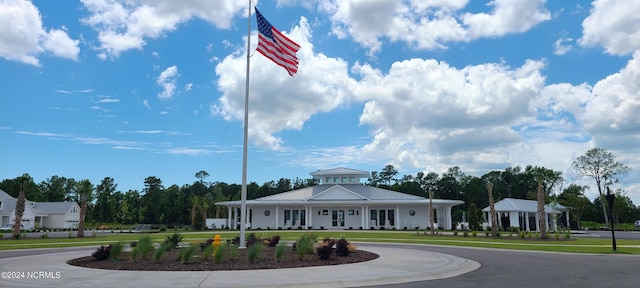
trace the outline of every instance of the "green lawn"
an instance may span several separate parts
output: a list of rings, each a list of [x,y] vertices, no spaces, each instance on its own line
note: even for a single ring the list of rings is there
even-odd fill
[[[380,242],[475,247],[560,252],[609,254],[613,252],[610,238],[578,238],[571,234],[571,239],[564,239],[564,234],[559,235],[560,240],[555,240],[554,234],[550,234],[550,240],[538,240],[534,237],[521,239],[515,235],[511,237],[505,236],[501,239],[487,238],[484,232],[479,232],[475,238],[469,233],[467,238],[460,233],[455,237],[450,231],[436,236],[424,235],[422,231],[418,232],[411,231],[291,231],[279,230],[259,231],[247,231],[247,234],[253,233],[258,237],[265,238],[277,234],[281,236],[283,241],[294,241],[301,235],[305,233],[315,233],[319,240],[326,237],[335,238],[343,237],[357,245],[358,242]],[[0,250],[46,248],[88,246],[96,246],[123,241],[127,242],[136,240],[142,237],[142,234],[121,233],[99,234],[94,238],[90,232],[86,238],[64,238],[22,239],[18,240],[6,239],[0,240]],[[207,231],[205,232],[180,232],[184,237],[184,241],[195,243],[211,238],[216,234],[220,234],[224,242],[239,235],[239,231]],[[617,254],[640,254],[640,240],[629,240],[617,239]],[[175,232],[154,233],[149,234],[155,241],[160,242]]]

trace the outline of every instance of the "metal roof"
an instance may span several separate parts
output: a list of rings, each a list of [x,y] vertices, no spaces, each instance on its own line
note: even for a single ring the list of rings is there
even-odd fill
[[[366,171],[352,169],[340,167],[338,168],[328,169],[324,170],[320,170],[313,172],[310,173],[311,176],[318,177],[323,176],[354,175],[365,177],[369,177],[370,173]]]
[[[403,204],[428,203],[429,199],[422,197],[389,190],[358,184],[323,184],[259,198],[252,200],[247,200],[247,204],[252,205],[297,204],[312,205],[310,204],[325,205],[358,204],[358,205],[377,204]],[[457,205],[465,203],[460,200],[452,200],[434,199],[433,204],[453,204]],[[239,201],[226,201],[216,203],[216,205],[222,205],[237,206],[242,203]]]
[[[495,203],[494,207],[497,212],[531,212],[535,213],[538,211],[537,206],[537,201],[533,200],[518,199],[510,198],[505,198]],[[566,211],[566,207],[559,204],[552,205],[548,204],[544,208],[546,213],[556,213]],[[481,211],[488,212],[491,208],[487,207]]]

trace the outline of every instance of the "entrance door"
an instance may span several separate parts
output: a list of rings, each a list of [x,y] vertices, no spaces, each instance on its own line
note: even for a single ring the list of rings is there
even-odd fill
[[[332,210],[332,226],[335,227],[344,227],[345,225],[345,219],[344,221],[345,215],[345,210]]]

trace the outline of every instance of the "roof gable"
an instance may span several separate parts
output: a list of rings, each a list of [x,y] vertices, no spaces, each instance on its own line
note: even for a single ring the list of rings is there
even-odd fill
[[[339,200],[343,201],[354,200],[370,200],[365,197],[359,194],[353,192],[340,185],[335,185],[330,188],[323,191],[315,195],[308,199],[308,201],[324,201]]]
[[[0,200],[12,199],[16,199],[14,198],[10,195],[1,189],[0,190]]]

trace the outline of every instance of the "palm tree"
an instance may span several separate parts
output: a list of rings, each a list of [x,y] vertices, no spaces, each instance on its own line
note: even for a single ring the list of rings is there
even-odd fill
[[[537,201],[538,221],[540,229],[541,235],[541,239],[547,239],[546,219],[545,208],[544,210],[545,200],[544,202],[545,196],[543,190],[543,179],[542,175],[536,175],[537,187]]]
[[[434,190],[430,188],[429,188],[428,192],[429,196],[429,210],[430,228],[430,232],[432,236],[435,235],[434,226],[434,220],[433,203],[432,203],[434,195]]]
[[[488,182],[487,181],[486,186],[488,192],[490,211],[491,223],[491,227],[492,237],[497,237],[497,223],[496,214],[493,196],[492,189],[493,191],[493,184],[492,182]]]
[[[22,217],[24,213],[25,207],[26,198],[24,189],[24,185],[21,184],[20,187],[19,194],[16,202],[15,215],[15,220],[13,230],[13,238],[15,239],[19,239],[22,220]]]
[[[84,237],[84,225],[87,207],[87,204],[92,200],[94,189],[93,184],[89,180],[85,179],[78,182],[76,192],[78,196],[80,203],[80,217],[78,223],[78,228],[77,237],[80,238]]]

